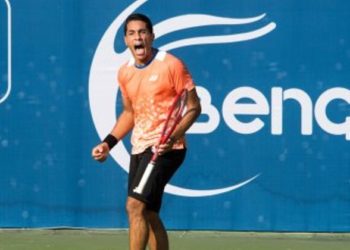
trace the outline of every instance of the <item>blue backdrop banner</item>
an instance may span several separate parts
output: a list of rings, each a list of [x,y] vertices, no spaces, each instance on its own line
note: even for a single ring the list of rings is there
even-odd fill
[[[0,0],[1,13],[0,26],[0,227],[75,227],[128,228],[125,206],[130,144],[128,136],[112,150],[109,158],[103,165],[91,159],[91,150],[111,129],[122,107],[117,78],[118,68],[131,56],[123,41],[123,23],[129,14],[135,12],[145,13],[153,20],[155,35],[154,47],[171,52],[185,62],[196,83],[202,106],[202,115],[188,132],[188,155],[183,165],[167,187],[161,215],[169,229],[204,229],[225,230],[350,232],[350,2],[343,0],[317,0],[301,1],[285,0],[209,1],[195,0],[183,1],[139,0],[134,2],[123,0],[88,0],[24,1]]]

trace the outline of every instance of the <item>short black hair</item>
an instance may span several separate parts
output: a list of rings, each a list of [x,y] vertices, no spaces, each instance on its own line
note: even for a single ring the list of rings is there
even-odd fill
[[[139,13],[134,13],[130,15],[129,15],[126,20],[124,26],[124,35],[126,35],[127,30],[127,26],[130,21],[142,21],[146,23],[146,28],[150,31],[148,32],[153,33],[153,26],[151,20],[146,15]]]

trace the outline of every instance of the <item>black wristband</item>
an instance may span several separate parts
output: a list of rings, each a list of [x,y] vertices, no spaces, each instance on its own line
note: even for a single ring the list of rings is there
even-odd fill
[[[108,134],[103,141],[103,142],[107,143],[110,150],[118,143],[118,139],[114,136],[112,134]]]

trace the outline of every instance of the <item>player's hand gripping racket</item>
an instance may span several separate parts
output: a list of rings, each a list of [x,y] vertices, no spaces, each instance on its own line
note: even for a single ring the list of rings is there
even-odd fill
[[[183,89],[175,98],[168,112],[168,115],[163,128],[160,139],[156,147],[153,155],[149,163],[146,168],[144,173],[137,187],[135,187],[133,191],[138,194],[142,194],[145,186],[146,185],[155,165],[155,163],[158,157],[158,145],[166,143],[180,121],[183,115],[185,109],[187,98],[187,90]]]

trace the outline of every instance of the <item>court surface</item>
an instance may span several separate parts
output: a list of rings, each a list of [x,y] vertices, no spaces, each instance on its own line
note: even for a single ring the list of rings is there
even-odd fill
[[[171,250],[346,250],[350,249],[350,233],[340,233],[334,234],[324,233],[320,234],[304,233],[266,233],[244,232],[189,231],[171,231],[169,233]],[[128,238],[126,230],[85,230],[57,229],[55,230],[0,230],[0,250],[71,250],[128,250]]]

